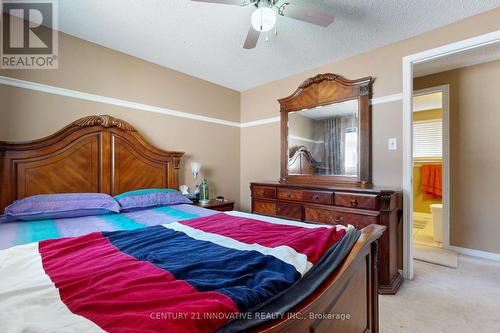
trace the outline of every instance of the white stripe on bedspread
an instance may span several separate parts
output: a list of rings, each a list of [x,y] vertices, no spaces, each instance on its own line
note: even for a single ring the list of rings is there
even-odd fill
[[[316,224],[287,220],[279,218],[272,217],[249,213],[242,212],[238,211],[229,211],[224,213],[229,215],[243,217],[262,221],[275,224],[295,226],[314,229],[315,228],[319,228],[323,227],[330,228],[335,227],[338,229],[336,230],[353,228],[352,224],[347,226],[341,225],[336,225]]]
[[[73,332],[77,333],[98,332],[104,332],[97,325],[83,317],[72,313],[61,300],[57,289],[50,279],[45,273],[42,266],[41,258],[38,252],[38,242],[25,245],[16,246],[9,249],[0,251],[0,270],[2,274],[0,278],[0,329],[1,333],[50,332]]]
[[[259,252],[265,255],[270,255],[295,267],[296,270],[302,275],[306,273],[312,266],[312,263],[308,261],[307,256],[304,254],[296,252],[293,248],[285,245],[272,248],[256,244],[249,244],[241,242],[232,238],[213,233],[207,232],[187,226],[177,222],[167,224],[162,225],[169,229],[182,232],[194,239],[211,242],[224,247],[233,249]]]

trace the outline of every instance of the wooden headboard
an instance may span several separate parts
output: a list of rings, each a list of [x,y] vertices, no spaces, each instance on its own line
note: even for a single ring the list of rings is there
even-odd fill
[[[0,207],[1,211],[14,200],[37,194],[82,192],[98,192],[116,195],[127,191],[144,188],[178,188],[179,163],[184,152],[163,151],[151,145],[128,122],[106,115],[96,115],[78,119],[54,134],[41,139],[27,142],[0,142],[0,174],[1,178],[0,197]]]
[[[295,147],[295,151],[288,161],[288,173],[292,175],[309,175],[316,174],[317,170],[315,166],[315,162],[309,151],[303,146]]]

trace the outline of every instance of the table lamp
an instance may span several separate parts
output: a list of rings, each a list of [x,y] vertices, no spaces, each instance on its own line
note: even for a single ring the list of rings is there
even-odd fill
[[[193,179],[196,180],[198,175],[201,168],[201,164],[197,162],[191,162],[191,168],[193,176]]]

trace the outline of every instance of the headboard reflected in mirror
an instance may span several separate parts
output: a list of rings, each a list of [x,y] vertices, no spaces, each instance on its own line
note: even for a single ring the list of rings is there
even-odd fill
[[[97,192],[115,195],[132,190],[146,188],[179,188],[179,165],[183,152],[161,150],[148,143],[133,126],[126,122],[108,115],[96,115],[84,117],[73,122],[54,134],[41,139],[27,142],[0,142],[0,211],[15,200],[38,194],[88,192]]]

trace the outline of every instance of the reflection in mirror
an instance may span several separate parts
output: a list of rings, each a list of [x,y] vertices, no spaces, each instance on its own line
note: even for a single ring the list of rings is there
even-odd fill
[[[359,136],[358,123],[359,104],[358,99],[289,113],[288,124],[288,175],[313,175],[346,176],[357,177],[359,169],[358,157],[359,153],[358,146]]]

